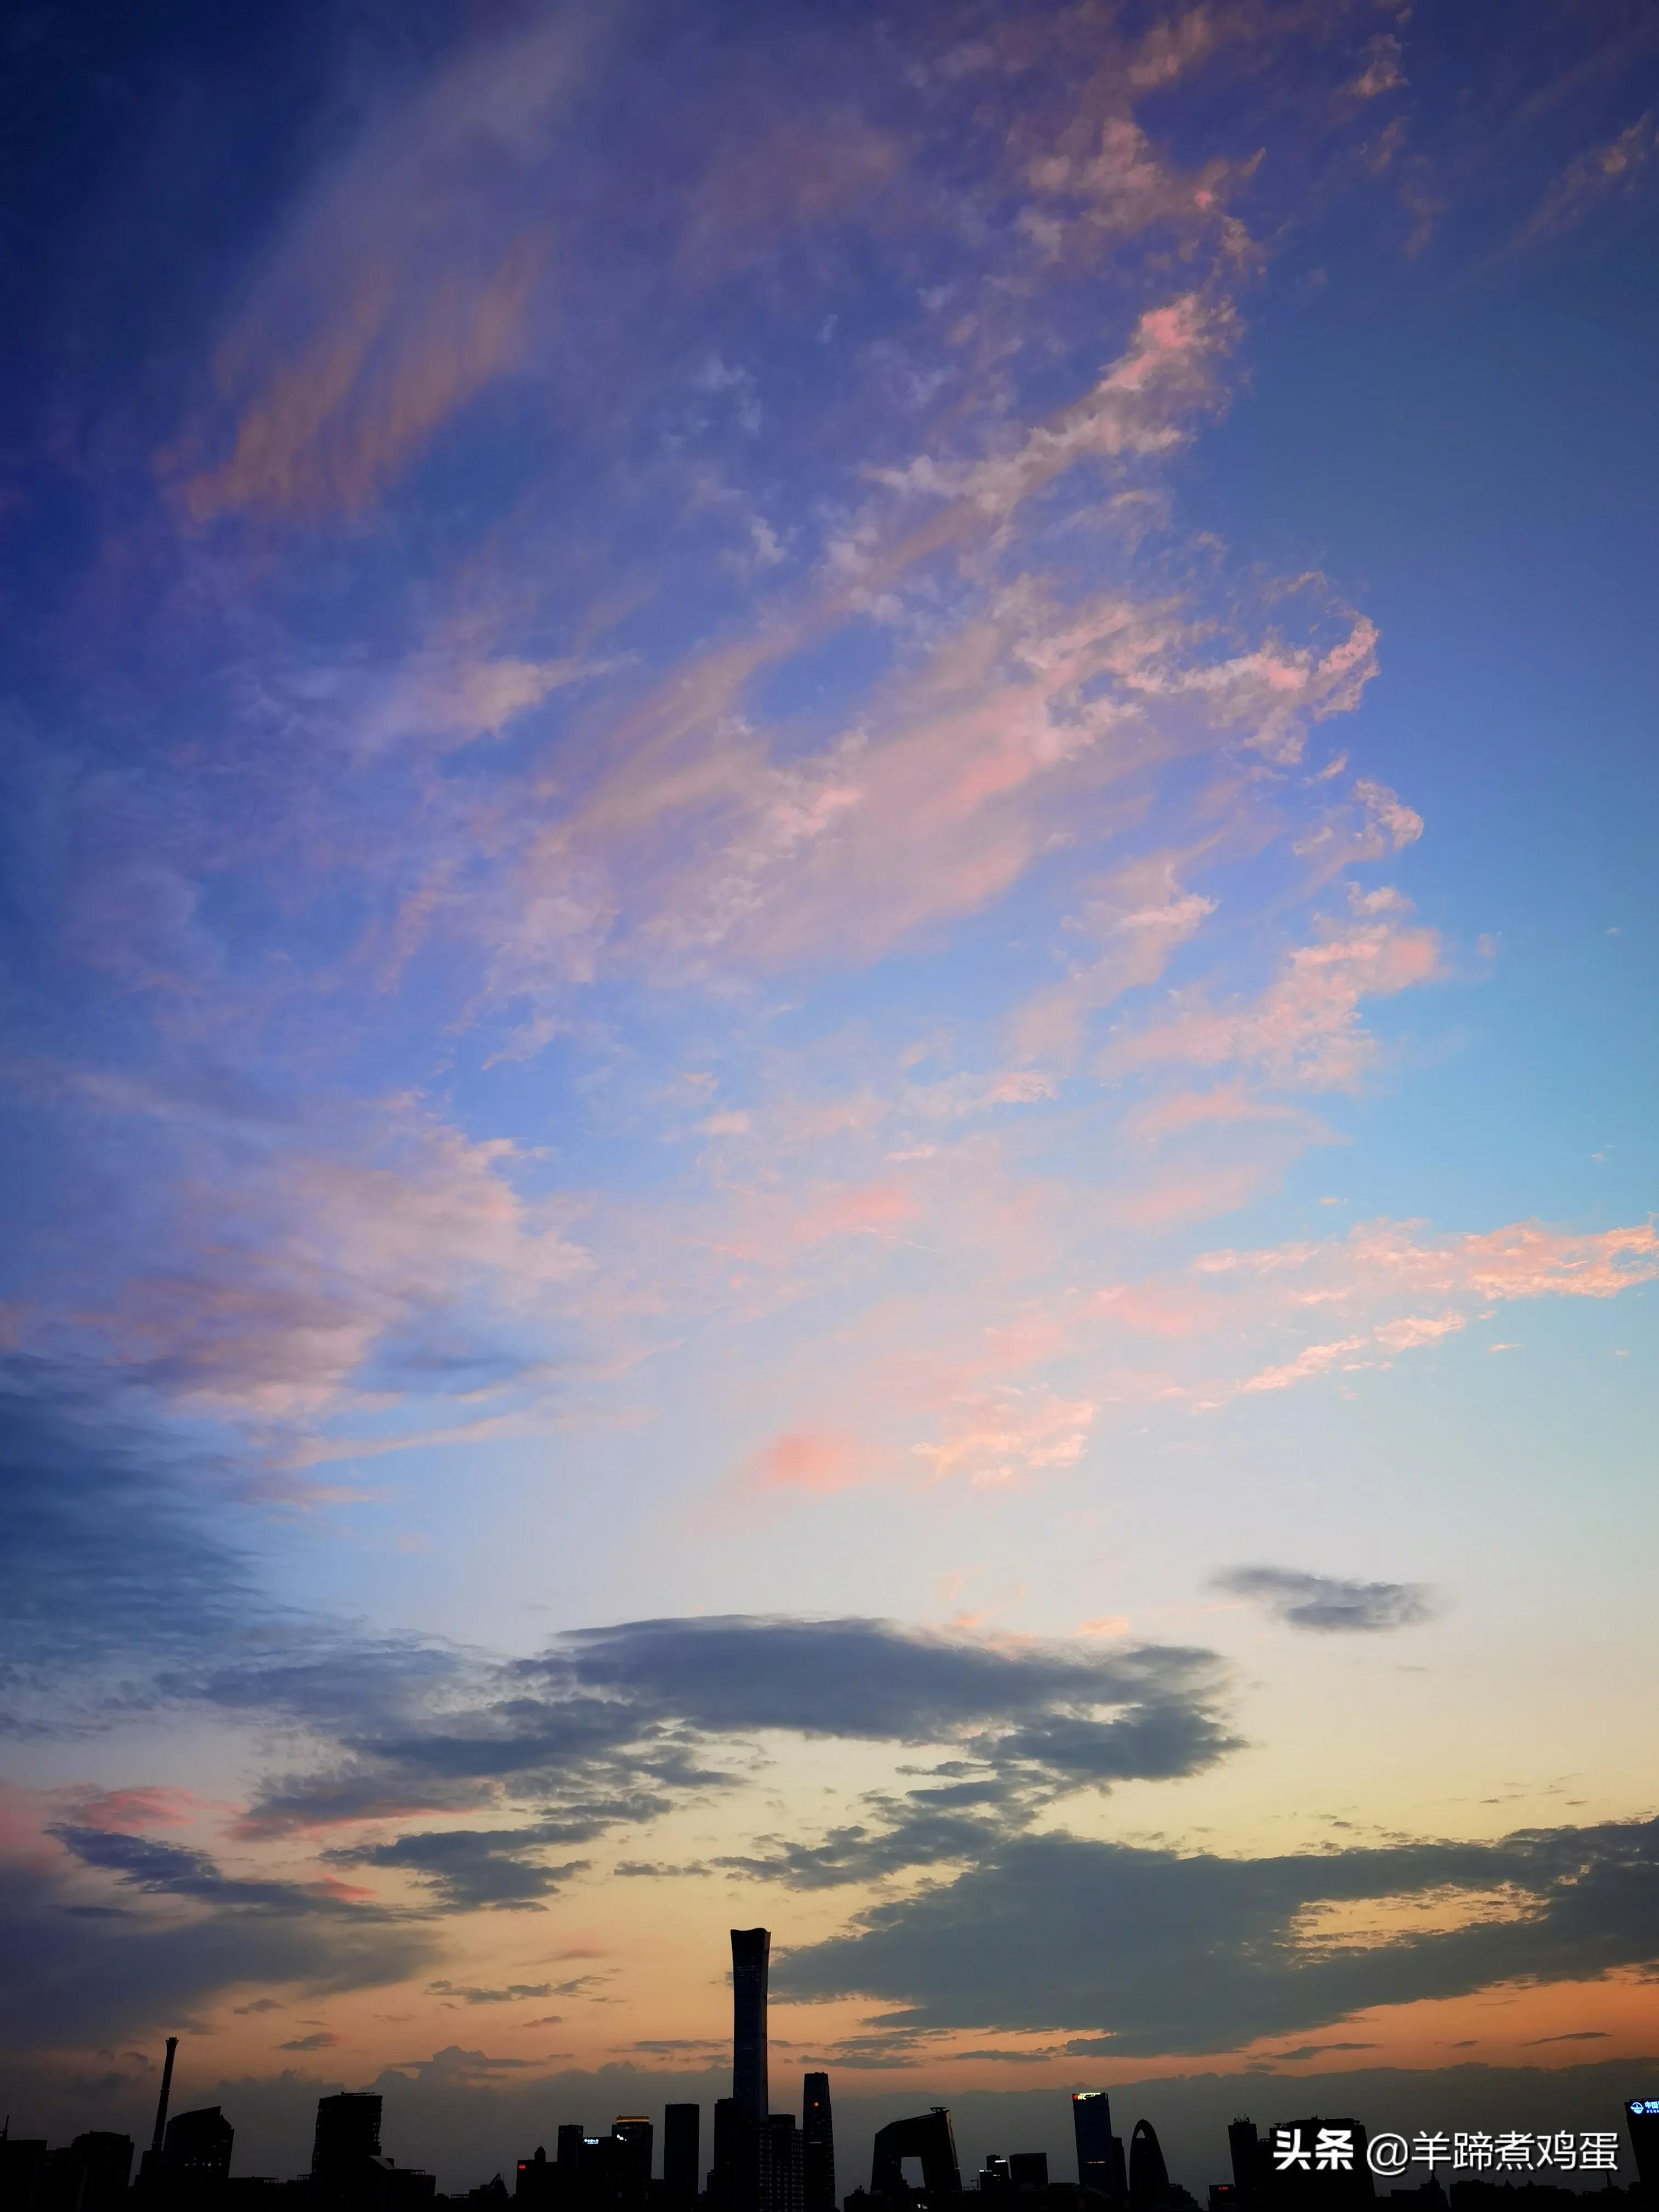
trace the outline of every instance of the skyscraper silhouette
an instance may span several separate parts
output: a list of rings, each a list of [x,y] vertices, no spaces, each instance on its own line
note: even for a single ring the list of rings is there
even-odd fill
[[[1167,2169],[1157,2134],[1151,2123],[1144,2118],[1137,2121],[1131,2139],[1129,2153],[1129,2201],[1135,2212],[1161,2204],[1168,2196],[1169,2185]]]
[[[1626,2120],[1638,2172],[1639,2185],[1650,2202],[1659,2205],[1659,2098],[1638,2096],[1625,2100]]]
[[[1246,2197],[1252,2197],[1264,2186],[1271,2172],[1267,2146],[1261,2142],[1253,2121],[1247,2117],[1238,2117],[1231,2123],[1227,2131],[1235,2187]]]
[[[766,1929],[731,1931],[733,1994],[733,2063],[732,2100],[743,2117],[757,2128],[769,2114],[767,2012],[770,1935]]]
[[[663,2178],[665,2188],[678,2206],[688,2207],[695,2202],[699,2189],[700,2108],[696,2103],[670,2103],[665,2106]]]
[[[808,2072],[804,2076],[802,2134],[803,2187],[804,2212],[836,2212],[836,2202],[832,2108],[827,2072]]]
[[[1108,2093],[1103,2089],[1073,2093],[1072,2106],[1079,2185],[1108,2196],[1115,2195],[1110,2106]]]
[[[612,2136],[625,2147],[629,2165],[641,2197],[648,2194],[653,2161],[654,2129],[650,2118],[644,2116],[618,2116],[613,2124]]]
[[[933,2107],[928,2113],[890,2123],[878,2132],[874,2142],[871,2193],[873,2197],[907,2200],[909,2195],[902,2171],[904,2158],[917,2157],[921,2162],[924,2191],[932,2200],[960,2193],[961,2181],[950,2112],[946,2107]]]
[[[709,2179],[711,2212],[758,2212],[760,2126],[740,2110],[735,2097],[718,2100],[714,2110],[713,2166]]]

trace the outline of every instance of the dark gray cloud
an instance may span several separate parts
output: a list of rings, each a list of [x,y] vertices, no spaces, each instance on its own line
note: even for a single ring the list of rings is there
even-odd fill
[[[860,1616],[818,1621],[772,1616],[734,1615],[647,1620],[573,1632],[516,1671],[526,1678],[559,1681],[674,1717],[710,1735],[762,1730],[929,1744],[977,1727],[1109,1706],[1134,1710],[1214,1676],[1211,1654],[1153,1646],[1107,1656],[1073,1644],[1012,1649],[988,1640],[904,1627]]]
[[[137,1891],[189,1899],[196,1908],[186,1918],[146,1909],[89,1918],[74,1911],[57,1879],[33,1867],[0,1867],[0,1954],[8,1963],[0,1982],[0,2047],[15,2050],[94,2045],[187,2019],[223,1996],[250,1987],[294,1987],[313,1998],[403,1981],[435,1964],[436,1929],[404,1917],[289,1885],[235,1884],[198,1865],[112,1857],[102,1863]],[[99,1866],[102,1854],[96,1846],[79,1856],[84,1864]]]
[[[1176,1853],[1053,1834],[1018,1837],[954,1880],[862,1914],[850,1934],[787,1955],[775,1972],[779,1992],[800,1999],[855,1994],[889,2006],[876,2025],[905,2030],[971,2027],[1094,2030],[1066,2046],[1078,2056],[1232,2050],[1259,2037],[1330,2027],[1362,2008],[1457,1996],[1515,1978],[1587,1979],[1619,1967],[1659,1963],[1659,1820],[1571,1829],[1523,1831],[1492,1844],[1424,1843],[1251,1860]],[[1463,1892],[1506,1899],[1504,1917],[1491,1913],[1446,1931],[1403,1936],[1366,1948],[1312,1945],[1300,1938],[1304,1915],[1327,1905]]]
[[[327,1863],[344,1867],[369,1867],[407,1870],[422,1881],[447,1910],[532,1909],[591,1863],[581,1858],[549,1866],[538,1855],[550,1845],[568,1840],[564,1823],[550,1822],[501,1831],[456,1830],[412,1833],[388,1842],[330,1849],[321,1855]]]
[[[427,1984],[428,1992],[475,2005],[507,2002],[526,1999],[545,1998],[552,1993],[550,1984],[514,1984],[498,1989],[456,1984],[446,1978]]]
[[[308,2053],[319,2051],[337,2046],[344,2039],[337,2034],[328,2031],[317,2031],[309,2035],[284,2041],[276,2047],[284,2051]]]
[[[1431,1591],[1424,1584],[1352,1580],[1270,1565],[1241,1565],[1214,1575],[1212,1586],[1257,1602],[1286,1626],[1314,1632],[1387,1631],[1415,1625],[1431,1618],[1438,1608]]]
[[[795,1889],[837,1889],[847,1882],[871,1882],[913,1867],[953,1865],[994,1852],[1029,1816],[1024,1808],[1011,1808],[999,1821],[934,1814],[915,1802],[921,1791],[908,1799],[874,1794],[865,1801],[879,1820],[854,1820],[810,1844],[780,1836],[759,1836],[753,1851],[714,1861],[729,1874],[747,1874]]]
[[[168,1894],[240,1911],[288,1915],[343,1915],[358,1919],[387,1917],[383,1909],[340,1899],[322,1886],[226,1877],[206,1852],[123,1832],[59,1823],[46,1830],[87,1867],[113,1874],[123,1885],[151,1894]]]
[[[1304,2044],[1271,2053],[1269,2062],[1275,2064],[1305,2061],[1334,2051],[1348,2051],[1374,2049],[1376,2045],[1372,2042],[1334,2040],[1315,2044]]]
[[[280,1777],[256,1796],[246,1828],[264,1833],[406,1806],[452,1807],[540,1798],[551,1821],[539,1842],[585,1842],[608,1826],[655,1818],[680,1794],[731,1787],[739,1777],[710,1759],[710,1740],[773,1731],[936,1747],[951,1753],[927,1813],[943,1828],[953,1814],[964,1847],[980,1833],[963,1809],[1038,1793],[1188,1774],[1212,1763],[1237,1743],[1218,1711],[1224,1676],[1212,1653],[1179,1646],[1145,1646],[1108,1654],[1076,1644],[1018,1647],[859,1617],[823,1621],[731,1616],[636,1622],[568,1634],[530,1660],[442,1670],[441,1711],[421,1711],[421,1686],[405,1662],[394,1686],[402,1705],[388,1718],[386,1673],[365,1663],[362,1692],[371,1709],[367,1726],[341,1717],[339,1678],[328,1680],[329,1717],[342,1756],[315,1773]],[[245,1694],[315,1711],[308,1672],[264,1664]],[[386,1849],[405,1856],[348,1863],[416,1865],[436,1874],[442,1843],[409,1838]],[[514,1902],[505,1891],[474,1902]],[[922,1819],[920,1798],[906,1817]]]
[[[1012,2049],[982,2047],[955,2051],[949,2054],[951,2063],[975,2060],[1020,2064],[1047,2063],[1055,2053],[1049,2048]]]

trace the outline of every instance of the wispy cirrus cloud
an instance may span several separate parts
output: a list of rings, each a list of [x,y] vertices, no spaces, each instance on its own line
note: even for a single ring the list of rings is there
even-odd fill
[[[519,356],[530,306],[555,249],[556,234],[536,202],[544,137],[583,82],[595,23],[575,9],[460,58],[431,86],[385,103],[356,145],[316,181],[213,361],[215,397],[224,426],[203,427],[164,459],[191,520],[199,525],[239,511],[265,509],[302,520],[360,512],[387,488],[455,411]]]
[[[1659,130],[1651,110],[1637,118],[1610,140],[1577,155],[1551,185],[1516,236],[1517,247],[1558,239],[1610,204],[1635,198],[1650,184],[1653,173],[1659,169]]]

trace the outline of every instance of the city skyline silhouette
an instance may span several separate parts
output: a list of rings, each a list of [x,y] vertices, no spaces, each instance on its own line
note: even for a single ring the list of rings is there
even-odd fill
[[[28,0],[6,19],[0,422],[0,2118],[48,2194],[193,2187],[311,2175],[320,2106],[348,2131],[339,2187],[635,2191],[753,2197],[704,2212],[843,2212],[855,2190],[1036,2197],[1057,2191],[1252,2212],[1231,2127],[1466,2144],[1490,2163],[1374,2176],[1381,2188],[1626,2190],[1630,2173],[1579,2156],[1659,2092],[1659,1630],[1649,1535],[1659,1407],[1659,1043],[1651,651],[1659,488],[1659,29],[1632,0]]]

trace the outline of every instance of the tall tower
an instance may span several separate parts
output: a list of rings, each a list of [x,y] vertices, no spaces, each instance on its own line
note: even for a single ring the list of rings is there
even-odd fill
[[[731,1931],[733,1993],[733,2079],[732,2100],[744,2119],[757,2127],[769,2116],[767,2009],[770,1935],[766,1929]]]
[[[151,2159],[159,2161],[162,2154],[171,2086],[179,2039],[170,2035],[166,2041],[166,2054],[158,2100],[151,2150]]]
[[[836,2212],[832,2110],[827,2072],[808,2072],[804,2076],[802,2141],[804,2212]]]

